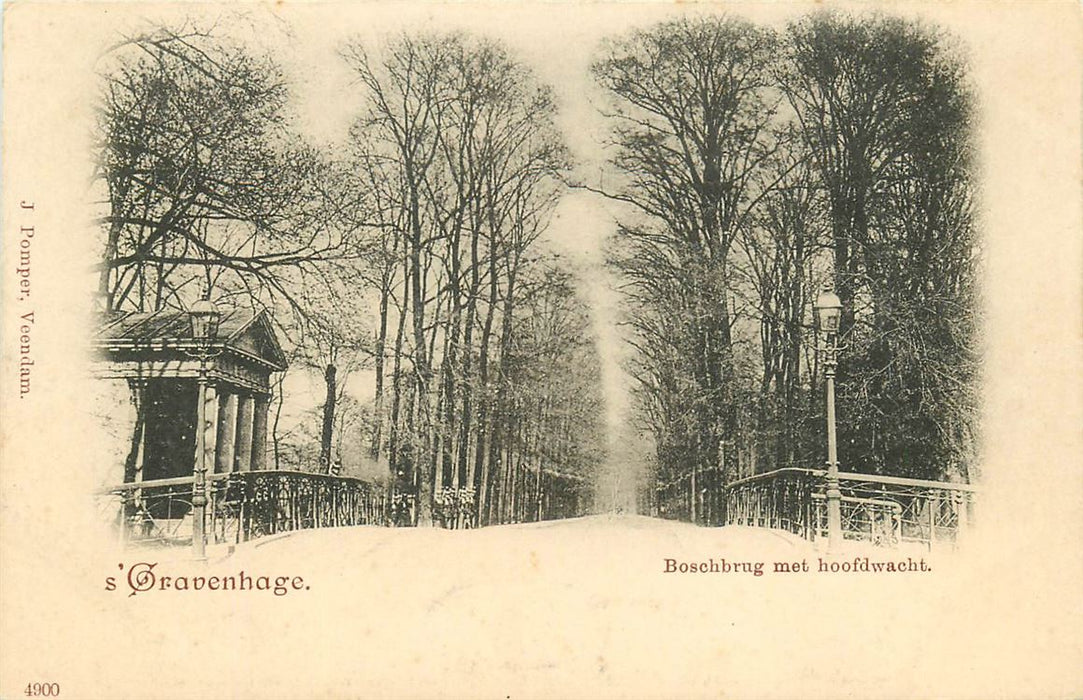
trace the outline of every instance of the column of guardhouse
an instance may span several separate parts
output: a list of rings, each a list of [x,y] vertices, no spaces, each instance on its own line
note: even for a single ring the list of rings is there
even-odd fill
[[[208,464],[214,464],[214,473],[258,471],[266,468],[266,442],[268,426],[269,396],[241,390],[233,386],[211,382],[207,388],[207,406],[206,443],[208,451]]]
[[[205,463],[212,466],[214,474],[221,474],[265,470],[266,466],[266,444],[270,396],[241,388],[229,383],[215,380],[212,375],[208,382],[205,393]],[[219,522],[212,510],[209,532],[215,541],[220,537],[227,540],[226,521]],[[212,485],[211,493],[219,493],[218,489]],[[237,528],[244,528],[243,523],[237,522]]]

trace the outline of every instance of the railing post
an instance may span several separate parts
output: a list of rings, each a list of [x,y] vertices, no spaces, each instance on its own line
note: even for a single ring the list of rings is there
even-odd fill
[[[208,479],[205,486],[207,493],[207,504],[206,523],[208,544],[214,545],[218,543],[217,530],[217,495],[215,491],[213,480]]]
[[[813,534],[813,516],[814,512],[811,481],[807,474],[801,474],[801,490],[802,494],[801,499],[805,530],[804,537],[810,541],[814,539]]]
[[[247,520],[250,516],[248,497],[248,479],[244,478],[238,485],[239,499],[238,525],[237,528],[237,544],[247,541],[248,537],[246,532],[247,524]]]
[[[697,520],[696,495],[696,466],[693,461],[691,468],[689,488],[690,496],[690,520],[692,524],[696,524]]]
[[[128,510],[129,510],[128,497],[122,494],[121,497],[119,513],[119,540],[121,549],[126,547],[128,539],[128,523],[129,519]]]
[[[956,526],[956,544],[966,537],[969,525],[969,514],[968,512],[969,500],[966,494],[962,492],[955,493],[955,499],[957,507]]]
[[[936,525],[940,502],[938,497],[934,495],[930,495],[928,499],[929,523],[930,530],[929,533],[929,546],[931,550],[936,541]]]

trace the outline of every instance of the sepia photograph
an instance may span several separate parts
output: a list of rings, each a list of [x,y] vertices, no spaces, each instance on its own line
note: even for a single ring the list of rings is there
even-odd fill
[[[87,3],[24,2],[4,5],[4,309],[0,506],[0,697],[137,698],[1071,698],[1083,693],[1083,433],[1083,147],[1083,23],[1074,3]]]

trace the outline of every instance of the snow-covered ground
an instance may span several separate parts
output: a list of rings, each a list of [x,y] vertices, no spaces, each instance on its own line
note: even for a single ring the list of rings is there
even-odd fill
[[[62,665],[71,698],[474,698],[983,697],[1002,688],[1001,677],[1020,678],[1009,659],[1027,640],[987,634],[1000,615],[1009,629],[1020,629],[1015,610],[987,607],[957,558],[932,558],[916,553],[853,547],[835,561],[923,561],[933,571],[894,573],[816,573],[822,554],[810,543],[785,533],[747,528],[706,528],[636,516],[595,516],[571,520],[460,531],[363,527],[305,531],[214,551],[209,563],[192,563],[182,551],[128,551],[87,577],[81,598],[70,603],[84,614],[69,627],[80,653],[53,661]],[[256,588],[262,576],[271,590],[208,590],[207,577]],[[133,587],[127,577],[134,570],[154,573]],[[707,573],[680,572],[693,563]],[[986,635],[970,635],[977,620]],[[795,571],[775,572],[775,561]],[[111,574],[114,590],[101,584]]]

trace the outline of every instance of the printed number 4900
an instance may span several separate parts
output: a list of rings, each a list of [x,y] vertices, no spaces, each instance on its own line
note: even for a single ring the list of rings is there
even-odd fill
[[[60,694],[60,687],[58,683],[28,683],[24,694],[30,697],[58,697]]]

